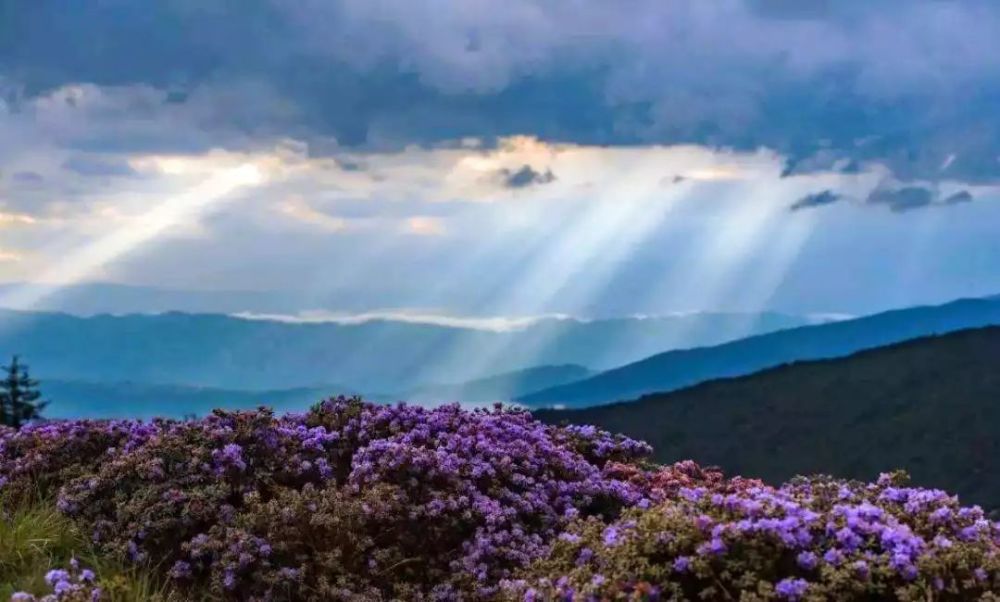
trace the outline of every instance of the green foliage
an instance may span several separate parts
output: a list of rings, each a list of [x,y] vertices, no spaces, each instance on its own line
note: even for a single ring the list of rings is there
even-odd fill
[[[17,428],[28,422],[41,418],[41,412],[49,402],[41,401],[41,394],[37,387],[39,382],[30,378],[28,366],[20,362],[18,356],[14,355],[9,365],[2,368],[7,375],[0,382],[0,425]]]

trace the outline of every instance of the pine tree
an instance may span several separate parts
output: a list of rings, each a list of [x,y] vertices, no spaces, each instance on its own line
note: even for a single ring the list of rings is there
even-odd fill
[[[39,383],[30,377],[27,365],[20,363],[19,358],[16,354],[9,365],[2,367],[6,375],[0,382],[0,424],[17,428],[30,421],[41,418],[41,412],[48,403],[40,400],[41,394],[37,388]]]

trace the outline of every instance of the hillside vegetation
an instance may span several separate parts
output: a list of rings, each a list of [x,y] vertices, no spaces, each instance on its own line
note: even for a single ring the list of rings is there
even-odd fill
[[[575,411],[544,411],[535,413],[543,421],[593,424],[649,442],[659,462],[690,458],[702,463],[723,466],[742,475],[780,481],[798,474],[828,473],[851,478],[872,478],[887,467],[905,468],[920,485],[944,488],[959,493],[962,499],[1000,509],[1000,326],[922,338],[833,360],[794,363],[740,378],[718,380],[670,393],[646,396],[637,401]]]
[[[315,601],[608,600],[1000,600],[1000,528],[977,507],[963,507],[945,492],[908,487],[902,475],[884,474],[870,484],[822,478],[793,480],[778,487],[701,468],[689,461],[667,466],[648,463],[648,445],[587,426],[548,426],[517,410],[464,411],[454,405],[427,410],[410,406],[379,406],[342,398],[324,402],[306,413],[275,417],[270,411],[218,412],[202,420],[138,422],[71,421],[0,430],[0,497],[4,532],[25,530],[24,508],[55,507],[67,537],[43,553],[31,552],[32,542],[5,542],[0,578],[23,589],[10,597],[17,602],[42,599],[70,602],[132,600],[142,591],[151,600]],[[8,558],[29,558],[15,567]],[[76,546],[83,554],[64,558]]]

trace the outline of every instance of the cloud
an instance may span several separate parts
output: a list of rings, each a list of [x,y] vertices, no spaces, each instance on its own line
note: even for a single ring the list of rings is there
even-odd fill
[[[9,213],[0,211],[0,227],[15,225],[29,225],[37,223],[38,220],[32,215],[24,213]]]
[[[421,216],[415,216],[406,220],[406,231],[416,235],[427,236],[438,236],[442,235],[446,232],[446,228],[441,220],[436,218]]]
[[[547,184],[553,182],[556,178],[549,168],[544,172],[537,171],[529,165],[526,164],[518,169],[514,170],[506,168],[501,169],[499,173],[503,183],[507,188],[516,189],[537,185]]]
[[[867,197],[866,202],[875,205],[885,205],[895,212],[903,212],[933,206],[939,206],[952,205],[970,202],[975,198],[968,190],[962,190],[946,195],[936,188],[932,187],[912,185],[897,187],[876,186]]]
[[[128,176],[135,175],[135,171],[125,160],[114,158],[77,154],[63,162],[62,167],[77,174],[84,176],[104,177],[109,176]]]
[[[216,143],[243,149],[282,137],[313,138],[334,148],[396,149],[476,137],[488,144],[516,133],[583,145],[695,143],[748,150],[764,146],[787,156],[801,169],[825,169],[832,161],[882,162],[902,179],[938,179],[945,171],[950,179],[997,182],[1000,130],[994,108],[1000,95],[1000,7],[995,2],[819,1],[787,3],[765,0],[695,3],[630,0],[625,4],[568,0],[510,0],[501,12],[485,0],[428,9],[427,3],[408,0],[248,0],[231,10],[218,3],[166,0],[144,10],[127,3],[62,3],[5,12],[5,37],[0,53],[4,105],[13,111],[70,84],[90,84],[99,89],[132,90],[131,100],[96,105],[85,95],[63,97],[58,122],[40,121],[58,130],[81,114],[114,127],[72,133],[73,144],[93,149],[194,150]]]
[[[943,199],[942,204],[951,205],[960,203],[971,202],[974,198],[972,194],[966,190],[963,190],[952,194]]]
[[[867,199],[868,204],[885,205],[895,212],[902,212],[929,206],[935,198],[934,192],[928,188],[913,186],[907,186],[896,189],[883,189],[877,188],[871,192]]]
[[[843,198],[832,190],[827,189],[816,193],[811,193],[804,196],[799,199],[789,207],[792,211],[832,204]]]
[[[341,217],[330,215],[314,208],[299,196],[291,196],[279,205],[279,212],[295,220],[321,229],[330,232],[342,232],[348,228],[348,220]]]
[[[304,312],[296,315],[272,314],[264,314],[245,312],[235,314],[236,317],[251,320],[263,320],[293,323],[334,323],[348,325],[362,324],[377,321],[385,321],[411,323],[496,332],[509,332],[524,329],[542,321],[553,320],[578,320],[567,315],[558,313],[533,316],[463,316],[429,312],[424,310],[393,310],[389,311],[372,311],[352,314],[321,311]]]
[[[12,181],[17,184],[26,185],[30,186],[40,184],[45,181],[42,175],[32,171],[17,171],[11,177]]]

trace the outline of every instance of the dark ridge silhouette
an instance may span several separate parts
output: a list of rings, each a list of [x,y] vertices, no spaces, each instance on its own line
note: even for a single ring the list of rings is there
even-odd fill
[[[518,401],[530,407],[584,407],[635,398],[645,394],[675,390],[712,379],[744,375],[792,361],[832,358],[913,338],[1000,323],[1000,299],[992,297],[984,299],[965,299],[937,306],[917,307],[891,311],[851,320],[795,328],[746,338],[714,346],[670,351],[607,371],[585,380],[544,390],[521,397]]]
[[[636,401],[578,410],[538,411],[535,416],[550,423],[592,424],[647,441],[654,446],[656,461],[667,462],[690,458],[702,463],[723,466],[728,473],[779,481],[800,474],[826,473],[849,478],[872,478],[880,472],[901,468],[910,472],[917,484],[955,491],[966,501],[1000,509],[1000,325],[911,340],[837,359],[792,363],[743,377],[716,380],[678,391],[645,396]]]

